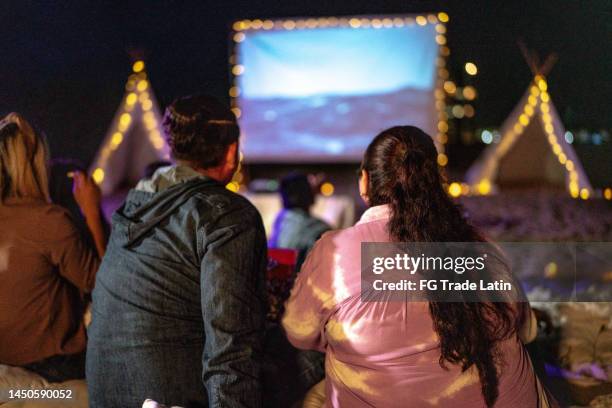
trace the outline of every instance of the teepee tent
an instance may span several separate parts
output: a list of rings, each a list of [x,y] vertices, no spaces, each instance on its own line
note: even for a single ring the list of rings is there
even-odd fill
[[[471,191],[485,195],[505,187],[540,187],[556,189],[566,189],[574,197],[588,198],[593,193],[591,185],[573,148],[565,139],[565,129],[547,91],[548,86],[543,73],[549,71],[551,58],[541,68],[530,62],[535,77],[520,101],[500,128],[501,139],[499,143],[488,146],[477,160],[467,171],[466,179]]]
[[[149,164],[162,160],[169,160],[169,148],[162,135],[160,111],[148,80],[143,61],[136,61],[133,66],[133,72],[128,78],[125,95],[90,169],[93,178],[100,187],[104,197],[109,197],[125,191],[143,177],[144,170]]]

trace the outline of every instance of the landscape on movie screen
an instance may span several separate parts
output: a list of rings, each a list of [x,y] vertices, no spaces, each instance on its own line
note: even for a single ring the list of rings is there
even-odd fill
[[[360,158],[365,148],[376,134],[387,127],[408,124],[418,126],[427,130],[431,128],[434,118],[431,117],[434,103],[433,91],[413,88],[404,88],[396,91],[376,94],[345,96],[335,95],[322,95],[303,98],[241,98],[240,108],[242,112],[240,123],[245,145],[244,150],[246,157],[291,157],[295,155],[321,156],[336,155],[353,158]],[[258,142],[250,142],[251,137],[256,138]]]

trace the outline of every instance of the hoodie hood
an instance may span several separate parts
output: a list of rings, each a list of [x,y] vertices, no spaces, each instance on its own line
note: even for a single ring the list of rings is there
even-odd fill
[[[113,234],[118,244],[124,247],[128,247],[132,245],[165,220],[192,197],[204,188],[213,186],[224,187],[217,181],[201,175],[193,170],[182,166],[172,166],[159,169],[152,178],[140,181],[136,187],[129,192],[124,204],[113,214],[112,219]]]
[[[190,167],[182,165],[159,167],[150,178],[143,179],[136,185],[135,190],[150,192],[160,192],[177,184],[183,183],[192,179],[205,177]]]

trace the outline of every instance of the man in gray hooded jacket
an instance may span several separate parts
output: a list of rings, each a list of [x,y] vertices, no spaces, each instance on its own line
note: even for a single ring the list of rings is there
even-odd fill
[[[214,98],[201,96],[177,99],[166,111],[164,125],[176,165],[158,169],[151,179],[143,180],[130,192],[124,204],[113,216],[110,242],[96,279],[87,354],[87,375],[91,408],[140,407],[145,399],[150,398],[164,404],[188,407],[261,407],[261,355],[264,331],[266,246],[264,229],[259,213],[246,199],[224,188],[238,166],[238,146],[239,130],[234,115]]]

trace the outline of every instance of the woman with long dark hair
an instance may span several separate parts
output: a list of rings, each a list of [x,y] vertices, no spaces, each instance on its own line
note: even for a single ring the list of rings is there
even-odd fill
[[[468,223],[459,208],[447,195],[437,163],[437,153],[431,138],[417,127],[392,127],[379,134],[368,147],[362,163],[359,186],[361,195],[369,208],[354,227],[326,234],[318,241],[301,270],[287,305],[283,323],[290,341],[298,348],[326,351],[325,407],[424,407],[439,406],[470,407],[536,407],[539,403],[536,378],[531,363],[522,343],[534,338],[535,324],[527,303],[461,302],[444,302],[433,299],[428,302],[376,301],[361,301],[361,242],[476,242],[484,241],[478,231]]]

